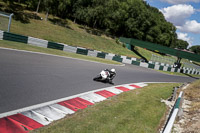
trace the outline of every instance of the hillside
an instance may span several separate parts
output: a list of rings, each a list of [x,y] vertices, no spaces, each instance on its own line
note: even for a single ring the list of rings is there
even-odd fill
[[[44,20],[45,16],[45,13],[41,12],[36,14],[34,11],[26,10],[26,5],[22,4],[14,3],[14,7],[10,5],[0,1],[0,10],[6,12],[14,12],[14,19],[12,20],[11,31],[10,29],[11,32],[23,35],[35,37],[48,40],[51,41],[63,43],[74,46],[85,47],[83,48],[93,49],[109,53],[111,53],[133,57],[139,58],[143,57],[150,61],[151,58],[153,53],[154,54],[161,58],[161,55],[152,52],[138,47],[136,49],[137,52],[135,53],[125,48],[122,44],[118,43],[117,39],[112,39],[115,37],[109,37],[105,35],[105,31],[92,28],[88,27],[85,25],[79,25],[75,23],[68,19],[62,19],[58,17],[50,15],[49,16],[47,21]],[[170,58],[172,57],[167,57]]]
[[[135,53],[125,48],[122,44],[118,43],[117,43],[116,39],[114,39],[105,35],[102,31],[95,29],[90,28],[86,26],[80,25],[77,24],[68,19],[63,19],[50,15],[49,16],[47,21],[44,20],[46,14],[42,13],[38,13],[36,16],[35,12],[30,11],[26,10],[19,10],[24,7],[22,5],[21,7],[15,9],[17,9],[14,18],[12,21],[10,32],[23,35],[35,37],[48,40],[51,41],[63,43],[74,46],[85,47],[83,48],[93,49],[105,52],[111,53],[128,56],[131,57],[142,58]],[[153,52],[145,50],[141,48],[137,48],[138,53],[139,53],[143,56],[149,60],[150,60],[151,56]],[[1,7],[0,5],[1,10],[8,10],[9,8],[4,2],[0,2]],[[20,13],[20,18],[19,16]]]

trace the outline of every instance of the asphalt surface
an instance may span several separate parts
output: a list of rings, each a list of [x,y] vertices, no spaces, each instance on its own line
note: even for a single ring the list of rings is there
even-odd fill
[[[117,75],[114,80],[115,85],[138,82],[190,82],[196,79],[195,78],[176,76],[166,75],[153,70],[132,65],[120,66],[116,66],[79,60],[46,55],[31,53],[15,51],[12,50],[0,49],[0,113],[2,113],[46,102],[66,97],[85,92],[106,87],[113,85],[96,82],[92,80],[102,69],[111,68],[115,68],[117,72]]]

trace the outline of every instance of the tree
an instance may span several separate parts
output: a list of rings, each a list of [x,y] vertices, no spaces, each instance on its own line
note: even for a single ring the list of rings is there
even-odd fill
[[[36,11],[36,13],[38,13],[41,1],[42,0],[39,0],[38,3]]]
[[[54,1],[52,0],[44,0],[44,5],[46,12],[45,22],[46,21],[47,21],[50,10],[51,12],[51,8],[52,6]]]
[[[188,45],[189,45],[188,42],[180,39],[177,39],[176,42],[175,48],[182,49],[187,49]]]
[[[196,45],[191,47],[190,46],[190,50],[195,53],[198,54],[200,54],[200,45]]]

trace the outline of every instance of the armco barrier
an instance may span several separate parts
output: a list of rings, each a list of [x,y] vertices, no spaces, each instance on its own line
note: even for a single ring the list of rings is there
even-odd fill
[[[175,104],[173,110],[172,114],[168,122],[167,123],[166,127],[164,128],[163,133],[170,133],[172,129],[174,122],[179,111],[180,106],[183,93],[182,91],[181,91],[178,98],[177,99]]]
[[[38,46],[46,48],[51,48],[68,52],[85,55],[95,57],[111,60],[112,60],[128,64],[130,64],[144,67],[159,70],[173,72],[182,72],[188,74],[193,74],[200,75],[200,72],[195,69],[191,69],[183,67],[182,69],[174,68],[170,65],[162,63],[155,63],[151,61],[148,62],[150,63],[141,62],[140,59],[128,57],[126,56],[117,55],[109,53],[105,53],[100,51],[92,50],[84,48],[71,46],[61,43],[49,42],[49,41],[36,38],[32,37],[28,37],[11,33],[5,32],[4,32],[0,30],[0,39],[19,42],[25,43],[31,45]]]

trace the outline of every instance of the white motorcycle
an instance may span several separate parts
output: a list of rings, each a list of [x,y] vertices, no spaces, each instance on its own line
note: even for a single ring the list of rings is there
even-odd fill
[[[99,81],[107,83],[114,84],[112,81],[111,79],[110,81],[110,73],[108,71],[104,70],[102,70],[99,75],[98,75],[94,78],[92,79],[95,81]]]

